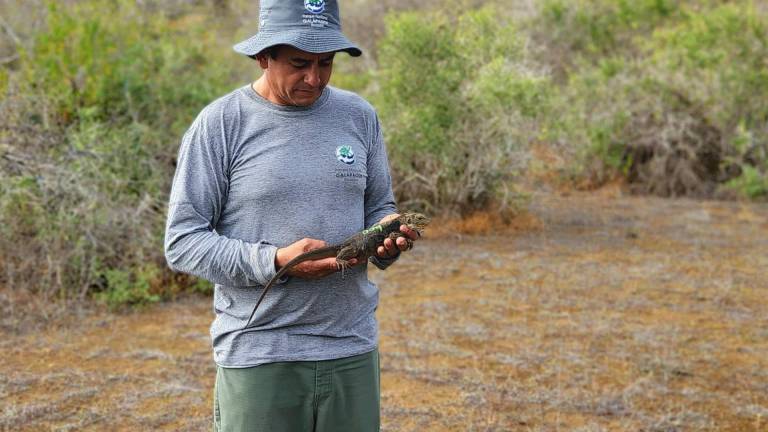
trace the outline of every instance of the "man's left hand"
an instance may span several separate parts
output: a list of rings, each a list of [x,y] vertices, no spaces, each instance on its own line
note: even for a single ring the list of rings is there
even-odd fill
[[[381,258],[394,258],[401,252],[409,249],[409,245],[406,237],[413,241],[419,240],[420,236],[418,232],[409,228],[405,225],[401,225],[400,230],[404,235],[405,237],[401,237],[398,238],[394,241],[388,238],[384,240],[383,244],[377,248],[377,256]],[[399,214],[393,214],[385,217],[378,223],[382,225],[400,216]]]

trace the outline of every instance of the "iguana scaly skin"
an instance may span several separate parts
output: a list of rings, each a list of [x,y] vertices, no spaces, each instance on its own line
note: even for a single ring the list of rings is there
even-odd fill
[[[364,260],[375,255],[378,247],[382,245],[385,239],[389,238],[394,241],[403,236],[408,244],[408,248],[412,247],[412,240],[406,237],[400,230],[402,224],[419,233],[431,222],[428,217],[420,213],[407,212],[384,224],[378,224],[354,235],[339,244],[316,249],[297,256],[284,265],[267,283],[252,312],[243,330],[249,326],[256,311],[271,287],[288,271],[300,263],[305,261],[336,257],[337,266],[343,270],[349,267],[349,261],[353,258]]]

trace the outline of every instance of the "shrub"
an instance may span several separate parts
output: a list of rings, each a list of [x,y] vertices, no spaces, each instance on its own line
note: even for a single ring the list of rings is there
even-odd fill
[[[30,49],[22,52],[17,69],[9,74],[0,130],[3,139],[0,196],[0,225],[4,231],[0,247],[0,259],[4,264],[0,279],[14,286],[65,299],[81,299],[94,292],[107,303],[152,301],[177,289],[171,284],[146,291],[150,279],[174,280],[166,273],[162,243],[166,202],[179,138],[196,113],[206,104],[230,87],[228,73],[216,56],[223,51],[216,46],[216,34],[200,26],[175,27],[171,19],[156,11],[145,11],[135,1],[121,0],[113,2],[81,1],[66,9],[49,2],[45,29],[36,35]]]
[[[618,53],[633,53],[637,51],[637,37],[646,35],[660,25],[676,18],[680,13],[682,2],[675,0],[546,0],[541,4],[539,13],[530,21],[529,27],[533,37],[542,47],[537,58],[553,68],[556,75],[563,78],[584,63],[595,64]]]
[[[548,79],[527,64],[521,38],[515,28],[491,7],[468,12],[454,19],[438,13],[404,13],[387,17],[387,34],[380,44],[380,58],[384,59],[379,70],[381,90],[377,100],[385,126],[396,182],[399,201],[406,207],[431,207],[448,212],[467,213],[491,205],[508,206],[514,195],[504,188],[510,185],[514,174],[523,165],[526,146],[535,136],[535,123],[546,108],[548,97]]]
[[[109,269],[104,272],[104,275],[108,289],[102,292],[96,293],[96,298],[107,304],[109,307],[114,309],[123,305],[133,305],[151,303],[156,302],[160,300],[160,296],[152,293],[152,282],[157,280],[157,275],[160,271],[157,267],[149,266],[144,268],[138,269],[139,271],[132,272],[116,269]]]
[[[617,174],[626,175],[634,190],[667,196],[676,195],[713,196],[724,184],[739,185],[755,182],[728,182],[745,172],[747,165],[753,168],[751,176],[765,174],[766,122],[768,114],[764,101],[768,95],[768,76],[761,62],[768,54],[765,20],[761,12],[748,5],[724,5],[708,9],[678,8],[676,21],[663,21],[649,39],[635,39],[632,53],[617,49],[614,54],[579,62],[563,89],[559,105],[565,120],[552,127],[562,132],[561,139],[570,140],[581,155],[582,168],[597,184]]]
[[[762,178],[762,184],[768,183],[768,160],[764,157],[768,146],[768,103],[768,70],[764,61],[768,56],[768,27],[765,13],[755,8],[753,4],[745,3],[744,5],[726,4],[703,13],[689,12],[677,26],[657,31],[651,43],[655,62],[659,67],[668,86],[688,98],[719,133],[723,166],[730,167],[733,175],[743,174],[753,179]],[[756,184],[751,179],[732,184]],[[754,190],[748,188],[745,193],[754,197]],[[722,183],[732,177],[718,179]]]

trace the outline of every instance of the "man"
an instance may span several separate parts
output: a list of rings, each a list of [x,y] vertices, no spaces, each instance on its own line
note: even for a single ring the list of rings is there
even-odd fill
[[[396,214],[385,148],[377,116],[369,104],[352,93],[329,87],[334,55],[341,50],[358,57],[362,52],[341,33],[338,7],[335,0],[261,0],[259,34],[234,46],[235,50],[257,60],[264,74],[256,81],[206,106],[183,137],[171,193],[165,246],[170,267],[213,281],[215,320],[210,328],[217,371],[213,428],[218,431],[374,431],[379,429],[379,373],[375,311],[378,303],[378,288],[367,279],[366,262],[356,262],[341,275],[333,258],[308,261],[297,266],[266,297],[247,329],[243,328],[264,286],[282,265],[303,252],[334,243]],[[378,268],[387,268],[407,246],[404,237],[395,242],[387,239],[371,260]],[[403,233],[414,241],[419,235],[403,226]]]

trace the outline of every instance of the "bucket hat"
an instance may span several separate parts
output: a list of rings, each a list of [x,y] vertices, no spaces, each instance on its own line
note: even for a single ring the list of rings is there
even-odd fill
[[[257,34],[233,46],[236,52],[249,56],[253,56],[269,47],[282,44],[289,45],[306,52],[317,53],[344,51],[355,57],[361,55],[362,51],[342,34],[339,8],[336,0],[261,0],[260,5],[259,29]]]

